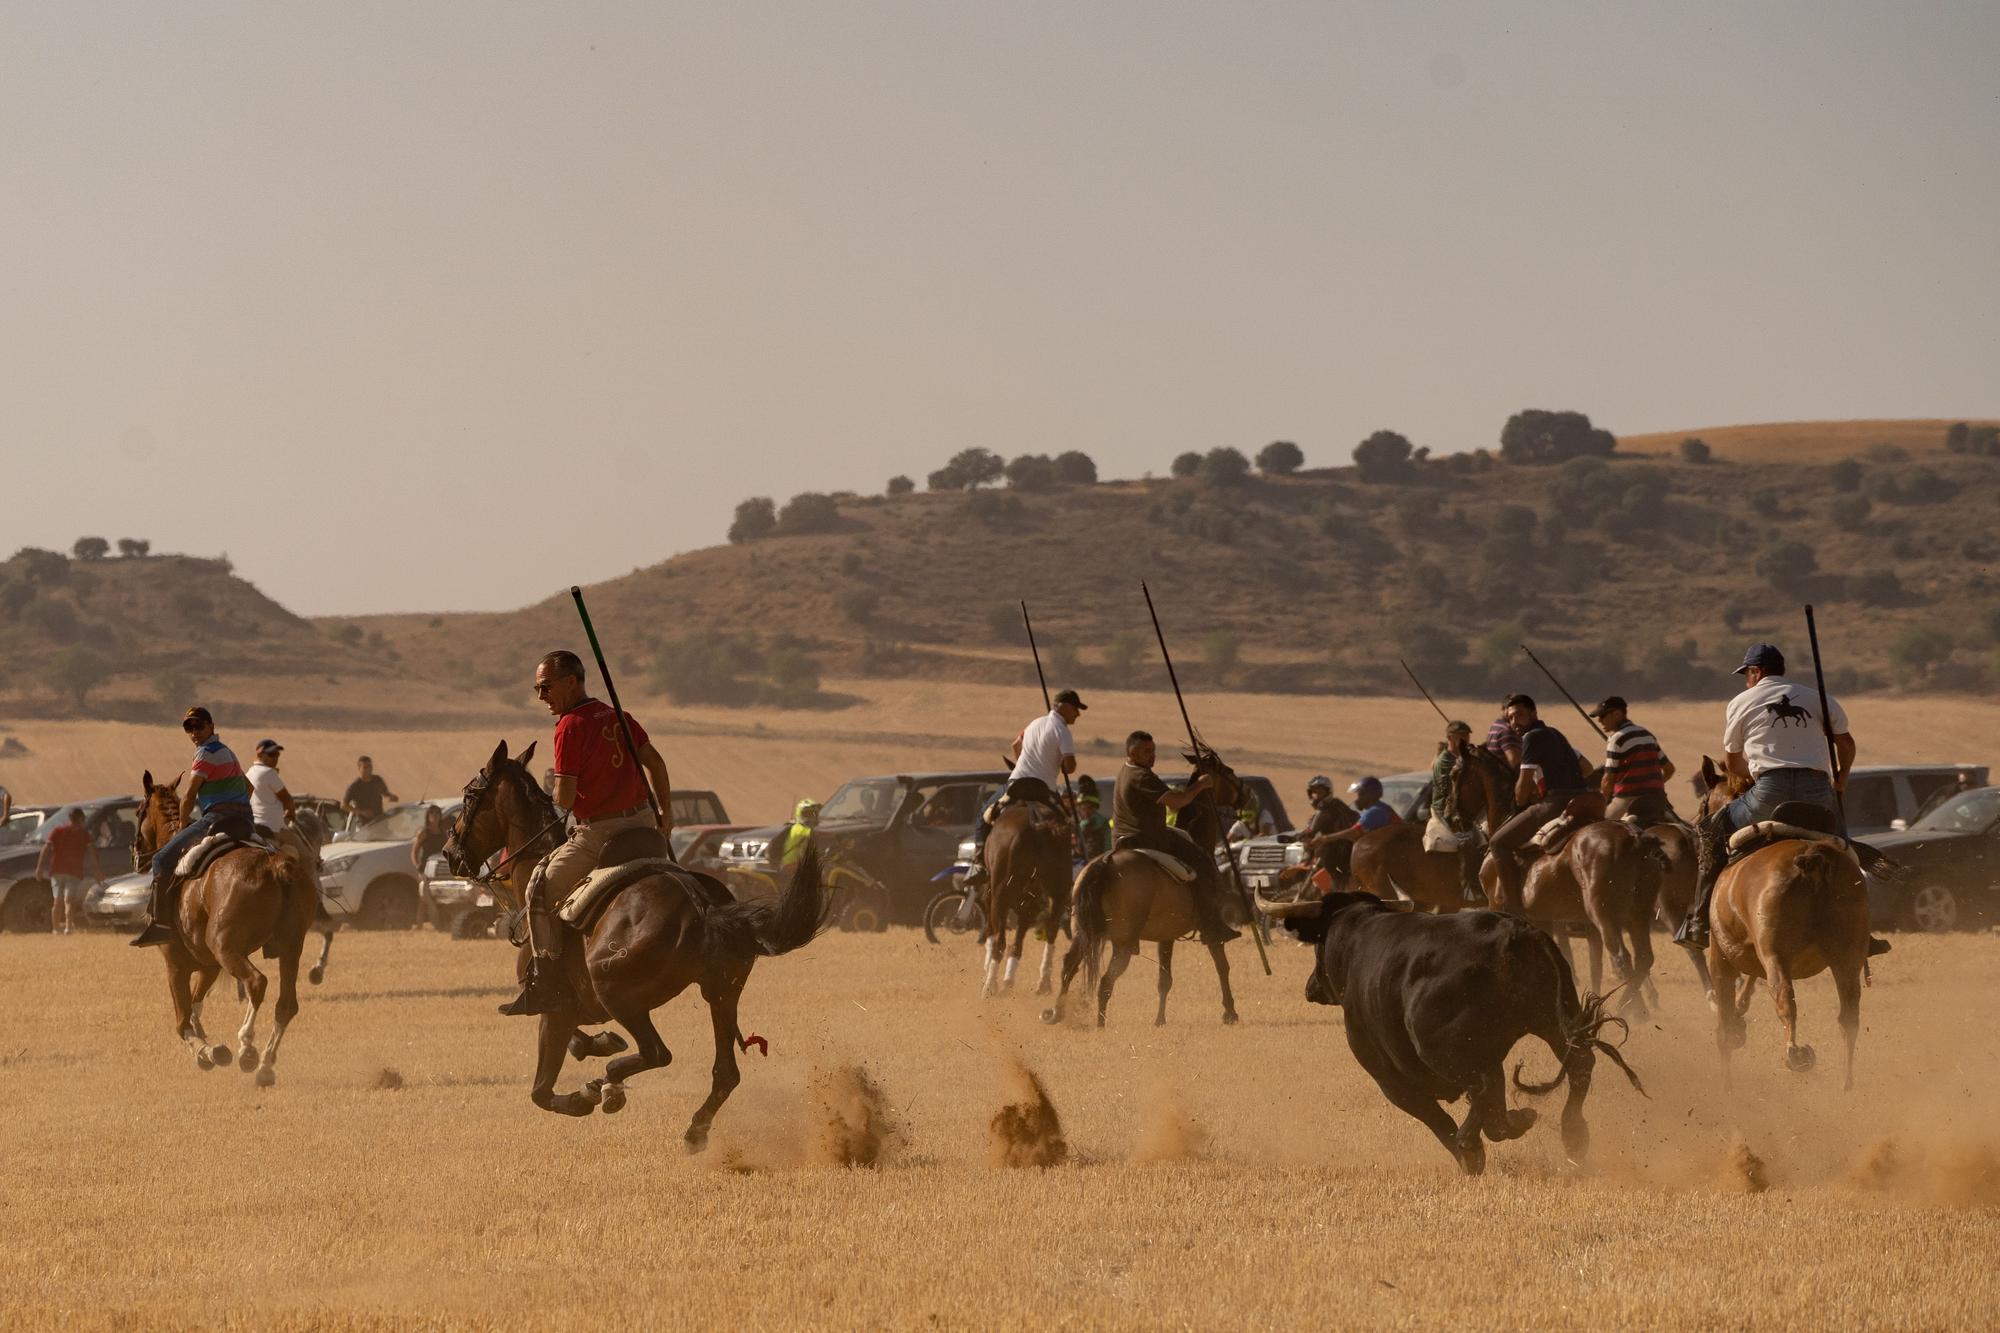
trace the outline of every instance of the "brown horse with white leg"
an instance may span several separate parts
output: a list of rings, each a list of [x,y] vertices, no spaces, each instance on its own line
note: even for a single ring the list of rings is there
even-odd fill
[[[1838,842],[1789,838],[1765,844],[1722,870],[1711,901],[1707,961],[1714,985],[1718,1048],[1726,1087],[1731,1053],[1745,1044],[1745,1017],[1756,979],[1765,980],[1785,1032],[1787,1069],[1805,1073],[1817,1063],[1813,1047],[1798,1042],[1795,982],[1823,971],[1831,972],[1838,998],[1838,1022],[1845,1044],[1844,1088],[1852,1089],[1861,992],[1866,979],[1870,937],[1866,886],[1857,860]],[[1713,828],[1716,815],[1748,785],[1735,785],[1704,755],[1697,844],[1702,858],[1723,855]]]
[[[255,1074],[258,1087],[273,1086],[278,1049],[298,1008],[297,979],[303,944],[319,901],[316,870],[301,849],[288,846],[276,852],[243,846],[223,852],[181,887],[176,908],[177,938],[160,947],[166,962],[177,1035],[192,1049],[198,1067],[204,1070],[231,1062],[231,1050],[221,1043],[211,1047],[200,1020],[203,1002],[218,977],[225,971],[236,980],[247,1007],[238,1035],[237,1067]],[[178,783],[154,784],[149,770],[142,777],[144,800],[133,850],[136,868],[146,869],[156,851],[182,827]],[[251,959],[259,954],[278,961],[279,990],[270,1042],[259,1054],[255,1025],[268,990],[268,977]]]
[[[1089,862],[1077,877],[1072,908],[1073,942],[1063,961],[1060,992],[1054,1004],[1042,1013],[1043,1022],[1060,1023],[1067,992],[1080,967],[1086,971],[1086,984],[1097,991],[1097,1025],[1102,1028],[1113,989],[1143,941],[1157,945],[1158,1001],[1155,1025],[1164,1025],[1175,941],[1197,929],[1192,886],[1142,850],[1113,850]],[[1202,855],[1211,855],[1221,832],[1218,808],[1236,809],[1244,801],[1244,787],[1234,772],[1213,750],[1204,749],[1183,755],[1194,768],[1190,781],[1208,774],[1213,784],[1178,811],[1178,827],[1192,839]],[[1224,944],[1206,944],[1218,971],[1225,1025],[1238,1022]],[[1099,975],[1099,956],[1105,943],[1110,945],[1111,959]]]
[[[984,847],[987,888],[985,905],[986,954],[981,997],[992,997],[1001,987],[1012,988],[1030,925],[1040,920],[1047,934],[1037,994],[1050,991],[1050,969],[1060,917],[1067,914],[1071,872],[1072,825],[1066,817],[1038,801],[1017,801],[999,808]],[[1011,915],[1017,925],[1011,952],[1005,949],[1007,923]]]
[[[1390,902],[1402,897],[1443,914],[1486,905],[1465,901],[1456,852],[1427,852],[1423,846],[1424,826],[1412,820],[1367,832],[1354,842],[1348,864],[1350,885]],[[1511,779],[1502,760],[1482,749],[1460,764],[1452,798],[1465,823],[1481,828],[1489,836],[1514,813]]]
[[[573,997],[566,1011],[541,1016],[532,1100],[540,1108],[574,1117],[621,1110],[626,1098],[625,1080],[646,1069],[666,1067],[672,1057],[649,1015],[692,985],[709,1005],[715,1044],[711,1089],[683,1136],[690,1152],[705,1148],[714,1116],[740,1081],[736,1052],[762,1040],[743,1038],[738,1026],[738,1001],[757,957],[787,953],[810,942],[826,925],[831,901],[822,893],[818,855],[811,844],[780,900],[735,902],[720,884],[662,861],[646,860],[644,873],[624,884],[561,954]],[[560,840],[564,818],[526,766],[535,746],[511,759],[504,741],[464,790],[464,802],[448,836],[444,854],[456,873],[471,877],[494,855],[505,851],[504,865],[520,902],[534,864]],[[582,1037],[578,1025],[614,1019],[632,1036],[636,1051],[611,1060],[602,1079],[590,1080],[580,1092],[556,1094],[555,1083],[567,1055],[604,1054],[610,1034]],[[524,977],[533,960],[522,948],[516,973]]]

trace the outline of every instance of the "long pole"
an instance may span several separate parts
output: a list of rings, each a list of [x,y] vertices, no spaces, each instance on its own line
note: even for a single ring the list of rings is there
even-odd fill
[[[661,812],[657,797],[642,766],[627,716],[623,710],[610,672],[579,586],[573,585],[570,591],[584,627],[597,667],[604,682],[608,698],[613,708],[627,757],[639,774],[647,803],[657,823]],[[667,849],[667,858],[678,863],[669,841]]]
[[[1039,655],[1038,647],[1026,604],[1023,599],[1021,606],[1023,621],[1029,640],[1043,699],[1045,711],[1054,711]],[[1081,833],[1080,814],[1068,773],[1060,772],[1064,794],[1069,803],[1073,836],[1077,853],[1081,857],[1086,851]]]
[[[1581,705],[1560,682],[1553,673],[1523,642],[1520,646],[1523,651],[1572,705],[1597,734],[1603,737],[1607,735],[1602,726],[1583,709]]]
[[[1227,827],[1218,816],[1218,831],[1225,856],[1229,863],[1233,882],[1242,905],[1265,975],[1273,975],[1250,897],[1242,881],[1241,870],[1234,851],[1227,845]],[[1147,584],[1142,579],[1142,589],[1156,635],[1190,742],[1198,755],[1207,749],[1194,732],[1165,639]]]
[[[1829,698],[1825,683],[1813,607],[1809,603],[1804,609],[1808,631],[1820,708],[1820,720],[1828,751],[1830,782],[1832,782],[1837,813],[1840,821],[1840,834],[1843,840],[1847,839],[1847,824],[1844,812],[1844,795],[1838,783],[1832,781],[1840,772],[1837,750],[1831,725]]]
[[[1451,720],[1425,688],[1404,659],[1399,658],[1399,662],[1415,686],[1440,717],[1449,723]]]

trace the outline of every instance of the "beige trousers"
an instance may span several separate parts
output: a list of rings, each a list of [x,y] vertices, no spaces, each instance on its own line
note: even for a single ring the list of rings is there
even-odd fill
[[[649,809],[635,814],[577,824],[562,843],[543,860],[540,869],[538,899],[543,910],[552,911],[595,868],[607,844],[617,833],[636,828],[655,828],[657,824]]]

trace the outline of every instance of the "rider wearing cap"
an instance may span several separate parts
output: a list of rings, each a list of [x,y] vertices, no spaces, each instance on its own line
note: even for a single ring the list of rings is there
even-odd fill
[[[195,748],[188,787],[181,797],[182,828],[155,853],[151,864],[152,886],[146,927],[130,943],[136,948],[169,942],[178,936],[176,904],[180,885],[175,869],[186,851],[211,833],[222,832],[241,842],[254,842],[256,831],[250,800],[250,785],[234,753],[218,739],[209,710],[198,706],[187,709],[181,727]]]
[[[1314,775],[1307,784],[1306,795],[1314,813],[1301,835],[1307,860],[1320,868],[1331,870],[1326,861],[1328,851],[1335,837],[1354,827],[1356,822],[1354,811],[1334,795],[1332,780],[1324,775]]]
[[[575,821],[566,838],[537,865],[527,888],[527,913],[534,960],[520,996],[499,1009],[505,1015],[557,1013],[569,1005],[569,986],[559,963],[565,927],[555,920],[554,910],[594,868],[613,836],[631,829],[657,829],[663,839],[672,833],[670,780],[664,761],[637,720],[625,714],[638,764],[628,751],[616,709],[587,695],[584,667],[575,653],[560,649],[546,655],[536,667],[534,691],[557,718],[553,746],[555,806],[569,809]],[[648,802],[648,778],[659,811],[656,817]]]
[[[1560,731],[1539,718],[1533,698],[1516,692],[1503,701],[1503,716],[1520,740],[1520,761],[1515,793],[1518,812],[1491,835],[1489,845],[1499,881],[1501,910],[1521,912],[1524,870],[1515,853],[1544,825],[1563,813],[1572,799],[1586,791],[1584,763]]]
[[[1735,674],[1744,676],[1744,689],[1726,705],[1723,739],[1727,777],[1750,786],[1717,814],[1709,826],[1710,834],[1725,842],[1737,830],[1772,817],[1780,803],[1805,802],[1825,810],[1832,821],[1839,819],[1835,792],[1843,791],[1857,751],[1844,710],[1830,695],[1826,700],[1826,729],[1822,731],[1819,696],[1811,687],[1786,679],[1784,654],[1770,643],[1752,644]],[[1699,880],[1696,900],[1673,937],[1675,942],[1691,949],[1707,948],[1710,903],[1725,858],[1711,857]],[[1831,731],[1837,767],[1830,770],[1826,734]]]
[[[1606,697],[1588,715],[1602,723],[1606,736],[1606,757],[1600,780],[1602,794],[1608,798],[1606,817],[1615,820],[1629,815],[1644,825],[1678,821],[1666,794],[1666,784],[1676,771],[1651,732],[1630,720],[1625,699],[1615,695]]]
[[[295,803],[277,770],[284,747],[274,739],[266,738],[258,742],[255,750],[256,760],[245,773],[250,789],[250,803],[253,819],[259,831],[274,838],[295,815]]]
[[[1093,782],[1087,789],[1079,787],[1077,801],[1079,815],[1077,823],[1081,844],[1078,850],[1080,859],[1087,861],[1110,851],[1112,836],[1111,822],[1101,811],[1101,798]]]
[[[1471,727],[1466,721],[1448,720],[1443,746],[1434,762],[1429,791],[1429,819],[1442,826],[1456,844],[1462,895],[1470,903],[1484,904],[1485,896],[1478,879],[1478,870],[1484,847],[1484,838],[1477,824],[1464,816],[1459,805],[1457,785],[1469,764],[1479,762],[1471,737]]]
[[[966,881],[973,886],[984,880],[984,847],[999,807],[1004,803],[1037,801],[1067,818],[1055,793],[1066,775],[1075,772],[1076,764],[1071,727],[1087,708],[1074,688],[1057,691],[1050,711],[1026,725],[1014,740],[1009,755],[1015,762],[1004,790],[988,803],[975,825],[973,868]]]

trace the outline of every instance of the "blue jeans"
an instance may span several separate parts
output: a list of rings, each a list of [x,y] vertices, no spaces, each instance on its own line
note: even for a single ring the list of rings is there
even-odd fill
[[[1757,776],[1752,786],[1728,805],[1722,813],[1726,823],[1725,836],[1758,821],[1770,819],[1778,806],[1788,801],[1801,801],[1822,807],[1838,819],[1838,810],[1831,781],[1825,773],[1817,770],[1783,768],[1768,770]]]
[[[172,837],[153,857],[151,869],[155,890],[164,888],[171,878],[174,868],[188,849],[210,833],[222,831],[247,841],[255,835],[255,825],[248,808],[220,807],[201,814]]]

